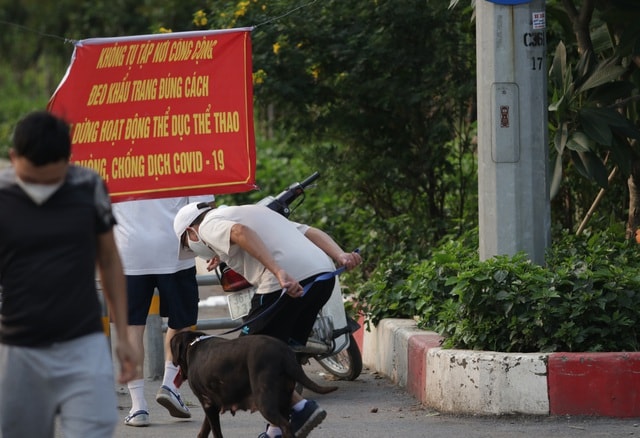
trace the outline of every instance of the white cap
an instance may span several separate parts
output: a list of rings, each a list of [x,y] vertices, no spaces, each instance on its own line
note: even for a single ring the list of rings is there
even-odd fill
[[[213,209],[207,202],[193,202],[182,207],[175,216],[173,225],[174,227],[174,231],[179,240],[189,226],[190,227],[197,218],[203,213]],[[179,246],[178,259],[182,260],[196,257],[196,254],[188,248],[184,248],[180,242]]]

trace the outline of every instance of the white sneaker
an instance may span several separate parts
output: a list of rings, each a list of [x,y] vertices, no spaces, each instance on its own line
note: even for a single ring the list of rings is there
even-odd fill
[[[124,424],[128,426],[139,427],[145,427],[150,424],[149,419],[149,415],[147,411],[143,410],[139,410],[127,416],[124,421]]]
[[[168,410],[171,416],[181,418],[190,418],[191,414],[187,406],[183,402],[180,396],[165,385],[162,385],[156,396],[156,401]]]

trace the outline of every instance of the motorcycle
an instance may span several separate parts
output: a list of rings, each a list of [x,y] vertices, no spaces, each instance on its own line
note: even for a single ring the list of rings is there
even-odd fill
[[[334,288],[328,301],[320,311],[306,345],[295,349],[301,363],[307,363],[311,357],[318,362],[327,372],[342,380],[354,380],[359,377],[362,370],[362,356],[353,334],[361,326],[348,315],[345,309],[339,279],[336,275]],[[255,290],[241,275],[234,271],[222,262],[216,269],[216,273],[225,292],[230,292],[227,296],[229,311],[232,319],[238,319],[248,314],[252,297]],[[267,196],[256,204],[265,206],[288,218],[292,212],[304,201],[305,191],[319,178],[320,174],[316,172],[301,182],[296,182],[292,184],[277,196]],[[297,200],[296,206],[292,204]]]

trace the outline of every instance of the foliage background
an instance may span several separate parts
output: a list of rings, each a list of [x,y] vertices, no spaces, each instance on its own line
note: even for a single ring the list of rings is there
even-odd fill
[[[636,0],[547,1],[547,43],[550,69],[550,152],[555,194],[552,204],[554,250],[566,254],[590,241],[584,251],[571,257],[550,256],[549,263],[562,276],[527,265],[521,258],[499,258],[484,266],[477,259],[477,191],[475,71],[475,27],[472,3],[458,2],[452,9],[444,1],[334,0],[287,1],[283,0],[113,0],[41,2],[34,0],[0,0],[0,101],[0,157],[7,155],[12,126],[25,112],[43,108],[63,76],[74,46],[69,41],[101,36],[116,36],[197,29],[255,26],[252,34],[258,159],[257,180],[263,191],[218,197],[226,204],[253,202],[268,194],[274,194],[317,170],[323,176],[291,218],[327,229],[346,248],[360,248],[365,259],[365,267],[348,275],[345,282],[374,323],[383,316],[419,317],[424,327],[435,327],[457,345],[511,349],[604,348],[601,341],[576,329],[570,345],[560,343],[549,333],[543,345],[527,343],[541,316],[559,307],[554,300],[561,300],[566,311],[588,297],[571,295],[570,288],[586,292],[584,280],[568,267],[596,254],[603,264],[607,244],[616,247],[623,272],[616,271],[614,263],[587,270],[589,277],[604,279],[594,287],[605,297],[583,314],[612,318],[607,324],[625,327],[633,320],[623,309],[619,319],[611,306],[634,287],[632,246],[624,247],[635,230],[640,213],[633,178],[637,160],[638,123],[636,106],[640,76],[636,65],[640,52],[640,5]],[[583,236],[569,241],[600,191],[606,189]],[[533,298],[534,293],[549,289],[549,284],[563,284],[559,297]],[[544,322],[545,331],[569,334],[569,328]],[[512,314],[495,312],[504,302],[504,281]],[[588,318],[574,318],[583,327],[598,324]],[[607,119],[584,116],[597,108]],[[611,278],[620,278],[623,285],[608,289]],[[598,247],[589,236],[600,236],[604,243]],[[557,319],[574,317],[572,313],[557,312]],[[516,300],[534,300],[540,307],[526,305]],[[518,309],[532,309],[525,317]],[[619,348],[636,348],[632,342]],[[530,284],[521,289],[513,284]],[[617,168],[609,182],[606,177]]]

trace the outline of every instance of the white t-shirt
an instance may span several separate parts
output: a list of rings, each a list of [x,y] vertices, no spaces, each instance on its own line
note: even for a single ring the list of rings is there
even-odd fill
[[[195,259],[178,260],[178,251],[179,241],[173,229],[173,220],[179,209],[190,202],[208,202],[213,201],[213,196],[196,196],[191,197],[165,198],[161,199],[126,201],[113,204],[113,211],[118,224],[114,228],[114,232],[125,274],[130,275],[170,274],[195,266]]]
[[[280,285],[276,277],[259,262],[236,244],[232,245],[230,241],[231,227],[236,223],[248,226],[260,236],[267,248],[271,249],[273,258],[287,273],[299,281],[320,273],[333,271],[335,267],[330,257],[303,234],[310,228],[306,225],[295,223],[264,206],[245,205],[220,208],[210,211],[205,217],[199,228],[200,237],[233,269],[245,277],[250,283],[258,288],[256,293],[266,293],[278,290]]]

